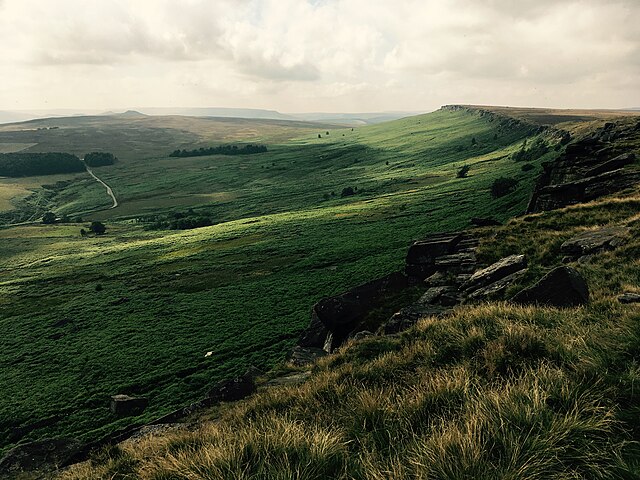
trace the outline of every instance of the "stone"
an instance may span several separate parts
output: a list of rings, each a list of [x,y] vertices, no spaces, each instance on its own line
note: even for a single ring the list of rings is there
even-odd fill
[[[8,451],[0,461],[0,478],[11,478],[10,475],[25,472],[30,472],[43,469],[48,470],[52,469],[59,465],[67,464],[68,460],[76,454],[80,444],[74,440],[66,439],[44,439],[19,445],[18,445]]]
[[[320,348],[303,347],[299,346],[295,346],[292,351],[289,358],[289,362],[295,366],[304,366],[309,365],[315,363],[318,359],[323,357],[327,355],[327,352]]]
[[[637,293],[627,292],[618,296],[618,301],[623,304],[640,303],[640,294]]]
[[[612,171],[618,169],[635,162],[636,158],[635,154],[631,153],[625,153],[614,158],[588,170],[584,175],[586,177],[591,177],[596,176],[603,173]]]
[[[456,286],[452,286],[447,286],[430,287],[420,298],[416,303],[420,305],[432,305],[453,306],[458,304],[463,300]]]
[[[408,287],[408,278],[400,272],[393,273],[354,288],[340,295],[323,299],[316,303],[312,309],[312,316],[311,325],[317,325],[319,321],[328,331],[322,346],[312,345],[317,348],[323,348],[329,352],[338,347],[345,341],[352,332],[358,328],[360,323],[370,311],[383,305],[387,297],[402,291]]]
[[[256,391],[256,385],[253,378],[245,376],[240,376],[232,379],[223,380],[215,384],[213,388],[208,393],[207,398],[215,402],[226,402],[237,401],[245,398],[252,394]]]
[[[367,330],[363,330],[356,333],[351,336],[350,338],[355,341],[359,341],[366,338],[370,337],[374,335],[374,333]]]
[[[305,372],[295,373],[272,379],[263,384],[268,387],[283,386],[287,386],[298,385],[304,382],[310,378],[312,372],[309,371]]]
[[[385,335],[392,335],[407,330],[416,324],[419,319],[430,316],[440,316],[451,309],[435,305],[427,305],[416,303],[403,308],[397,312],[385,323],[381,329]]]
[[[454,253],[456,247],[463,237],[461,233],[444,233],[433,235],[425,239],[413,243],[409,248],[406,259],[406,267],[405,271],[408,276],[423,279],[435,273],[435,259],[441,256]]]
[[[435,258],[434,263],[435,268],[440,271],[445,271],[449,273],[455,273],[472,272],[475,270],[477,263],[475,253],[471,252],[461,252],[440,256]]]
[[[564,242],[560,248],[561,252],[565,254],[577,257],[615,248],[623,244],[628,233],[629,229],[622,227],[608,227],[584,232]]]
[[[316,315],[313,314],[309,325],[301,334],[297,343],[298,346],[305,348],[323,348],[329,331]]]
[[[437,272],[424,280],[425,284],[429,287],[441,286],[449,284],[449,279],[447,275],[442,272]]]
[[[145,410],[148,405],[148,399],[143,397],[132,397],[127,395],[119,394],[111,397],[110,404],[110,409],[112,413],[121,416],[135,416],[140,414]]]
[[[485,287],[493,283],[518,271],[523,270],[528,265],[524,255],[519,254],[506,257],[483,269],[477,271],[461,286],[461,290],[469,292]]]
[[[497,299],[503,295],[508,287],[523,277],[528,270],[525,268],[485,286],[474,291],[469,295],[468,299],[474,301],[493,300]]]
[[[498,226],[502,226],[501,222],[491,218],[472,217],[470,220],[471,224],[478,227]]]
[[[552,270],[532,286],[524,289],[517,293],[511,300],[514,303],[525,305],[542,305],[558,307],[572,307],[587,304],[589,300],[589,291],[586,282],[580,273],[576,270],[567,266],[560,266]]]

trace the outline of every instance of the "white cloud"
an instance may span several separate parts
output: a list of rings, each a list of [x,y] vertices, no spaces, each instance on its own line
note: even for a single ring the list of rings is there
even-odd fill
[[[153,105],[208,105],[276,108],[284,111],[329,110],[431,109],[443,103],[461,102],[515,104],[568,107],[608,107],[640,105],[640,31],[635,24],[640,15],[640,3],[636,0],[601,1],[597,0],[403,0],[371,2],[367,0],[0,0],[0,109],[47,107],[89,107],[104,108]]]

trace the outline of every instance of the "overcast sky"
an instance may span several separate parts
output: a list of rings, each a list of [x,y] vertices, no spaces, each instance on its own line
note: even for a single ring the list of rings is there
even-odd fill
[[[449,103],[458,103],[585,108],[640,107],[640,0],[0,0],[0,110],[59,108],[87,108],[104,109],[159,106],[246,107],[274,109],[285,112],[322,111],[340,112],[396,110],[427,111]]]

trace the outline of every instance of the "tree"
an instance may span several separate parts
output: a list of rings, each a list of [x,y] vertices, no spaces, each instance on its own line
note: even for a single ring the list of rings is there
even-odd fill
[[[97,235],[101,235],[105,233],[106,229],[105,225],[98,221],[93,221],[89,227],[90,231]]]
[[[81,236],[84,237],[88,234],[87,233],[85,229],[83,228],[81,228],[80,231]]]
[[[515,179],[507,177],[498,177],[493,183],[491,187],[491,194],[493,198],[498,198],[506,195],[514,191],[518,183],[519,182]]]
[[[318,134],[318,138],[322,138],[322,135],[320,134]]]
[[[458,177],[456,178],[466,178],[468,173],[470,169],[470,166],[468,165],[463,165],[458,171],[456,176]]]
[[[341,197],[345,197],[354,195],[355,193],[353,187],[347,187],[343,189],[341,193]]]
[[[56,217],[55,213],[51,212],[47,212],[43,215],[42,219],[42,223],[47,224],[54,224],[56,221]]]

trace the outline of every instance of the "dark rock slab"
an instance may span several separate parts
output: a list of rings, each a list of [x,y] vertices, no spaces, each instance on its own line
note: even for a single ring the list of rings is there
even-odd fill
[[[491,218],[472,217],[470,220],[471,224],[478,227],[498,226],[502,225],[501,222],[500,222],[492,218]]]
[[[527,262],[524,255],[511,255],[502,259],[495,263],[483,269],[476,271],[460,288],[469,293],[489,285],[527,267]]]
[[[148,405],[148,399],[143,397],[133,397],[126,395],[119,394],[111,397],[110,404],[110,409],[112,413],[121,416],[133,416],[140,415],[145,410]]]
[[[618,301],[623,304],[640,303],[640,294],[637,293],[627,292],[618,296]]]
[[[603,173],[608,172],[619,169],[627,165],[634,163],[636,159],[635,153],[625,153],[603,163],[597,166],[590,169],[585,173],[585,177],[591,177],[599,175]]]
[[[507,288],[515,282],[524,276],[528,269],[525,268],[485,286],[474,291],[469,295],[468,300],[476,301],[493,300],[500,299],[504,294]]]
[[[214,402],[223,402],[237,401],[245,398],[252,394],[256,391],[256,385],[253,378],[246,376],[240,376],[232,379],[223,380],[214,385],[214,386],[208,393],[207,397]]]
[[[600,251],[613,249],[623,244],[628,233],[629,229],[622,227],[611,227],[590,231],[584,232],[568,240],[561,245],[561,252],[568,255],[579,256],[592,254]]]
[[[443,233],[433,235],[425,239],[414,242],[409,249],[406,259],[406,274],[411,277],[423,279],[435,273],[435,258],[454,253],[457,245],[463,238],[462,233]]]
[[[322,349],[325,343],[329,331],[316,315],[312,315],[310,323],[306,330],[303,331],[297,343],[298,346],[305,348],[318,348]]]
[[[385,324],[382,328],[382,332],[386,335],[395,334],[413,327],[419,319],[429,316],[440,316],[451,310],[450,308],[434,305],[425,305],[416,302],[416,303],[402,309],[393,315]]]
[[[580,273],[576,270],[567,266],[561,266],[552,270],[532,286],[524,289],[517,293],[511,300],[514,303],[525,305],[542,305],[558,307],[572,307],[586,304],[589,300],[589,291],[586,282]]]
[[[78,442],[68,439],[44,439],[38,441],[22,444],[15,447],[8,451],[0,461],[0,478],[7,478],[20,472],[31,472],[42,469],[49,470],[57,466],[66,464],[76,453],[80,445]]]

